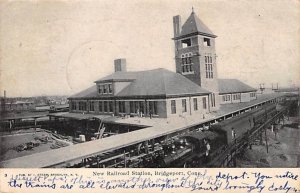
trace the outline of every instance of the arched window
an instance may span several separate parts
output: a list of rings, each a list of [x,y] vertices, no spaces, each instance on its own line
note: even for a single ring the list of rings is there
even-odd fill
[[[186,53],[181,55],[182,63],[181,62],[182,69],[182,73],[186,74],[189,73],[193,73],[193,66],[192,68],[193,63],[192,59],[193,55],[190,51],[189,53]]]

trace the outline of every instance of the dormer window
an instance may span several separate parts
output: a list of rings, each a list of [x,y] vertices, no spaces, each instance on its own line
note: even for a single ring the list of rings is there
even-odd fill
[[[106,94],[107,94],[107,86],[105,85],[103,85],[103,93]]]
[[[204,46],[208,46],[206,47],[211,46],[211,43],[209,38],[204,38],[203,42]]]
[[[182,48],[190,47],[191,45],[191,39],[183,39],[185,40],[181,40],[182,46]]]
[[[99,85],[98,88],[98,93],[101,94],[103,93],[103,89],[102,85]]]
[[[101,94],[112,94],[113,92],[112,84],[110,83],[108,84],[99,84],[98,87],[98,93]]]
[[[108,93],[112,93],[112,84],[108,84]]]

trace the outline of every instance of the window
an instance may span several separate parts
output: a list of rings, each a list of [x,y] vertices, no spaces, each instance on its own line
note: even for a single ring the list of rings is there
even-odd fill
[[[113,112],[113,101],[109,101],[109,112]]]
[[[149,114],[151,111],[152,114],[157,115],[158,114],[157,107],[157,101],[149,101]]]
[[[136,101],[130,101],[130,113],[137,113],[138,109],[139,109],[138,104],[138,102]]]
[[[89,109],[90,111],[94,111],[94,101],[90,101],[89,104]]]
[[[212,58],[211,54],[206,54],[205,57],[205,66],[206,74],[206,78],[211,79],[213,78],[213,69],[212,62]]]
[[[139,101],[139,111],[143,113],[144,115],[144,110],[145,104],[144,106],[144,101]]]
[[[191,39],[186,39],[181,41],[182,45],[182,48],[190,47],[191,45]]]
[[[231,99],[231,95],[229,94],[225,95],[222,96],[223,101],[230,101]],[[233,96],[234,96],[234,95],[233,94]]]
[[[216,94],[212,93],[211,98],[211,106],[214,107],[215,107],[215,95]]]
[[[176,101],[175,100],[171,100],[171,114],[176,114]]]
[[[255,97],[256,95],[256,93],[250,93],[250,97]]]
[[[108,101],[104,101],[104,112],[108,112]]]
[[[198,105],[197,98],[193,98],[194,111],[197,111],[198,109]]]
[[[125,101],[120,101],[118,102],[119,104],[119,113],[125,113]]]
[[[87,108],[86,103],[87,102],[79,102],[79,110],[84,111],[86,111],[86,106]]]
[[[135,109],[135,105],[134,101],[130,101],[130,113],[135,113],[136,112]]]
[[[111,83],[109,84],[102,84],[98,85],[98,93],[101,94],[112,94],[113,92],[112,84]]]
[[[103,86],[102,85],[98,85],[98,93],[101,94],[103,93]]]
[[[76,102],[72,101],[71,104],[71,108],[72,110],[76,110],[77,106],[76,108]]]
[[[193,64],[192,59],[193,55],[190,51],[190,53],[182,54],[181,57],[182,62],[181,63],[182,70],[182,74],[192,73],[194,72],[193,68]]]
[[[203,98],[202,99],[203,105],[203,109],[206,109],[207,108],[206,97],[205,97]]]
[[[186,99],[182,99],[182,112],[187,112]]]
[[[240,100],[240,94],[235,94],[231,97],[233,97],[233,100]]]
[[[107,89],[107,85],[103,85],[103,93],[106,94],[108,90]]]
[[[204,46],[211,46],[210,39],[208,38],[204,38],[204,42],[203,40]]]
[[[108,84],[108,93],[112,93],[113,92],[112,89],[112,84]]]
[[[85,102],[83,102],[83,110],[86,111],[87,109],[87,103]]]
[[[99,112],[103,112],[103,101],[99,101],[99,106],[98,104],[99,110]]]

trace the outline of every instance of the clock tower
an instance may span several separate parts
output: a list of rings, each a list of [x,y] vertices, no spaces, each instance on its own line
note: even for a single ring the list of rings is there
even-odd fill
[[[209,97],[209,102],[210,110],[214,111],[219,109],[219,94],[217,70],[216,60],[215,39],[217,36],[213,34],[211,30],[198,18],[196,14],[193,11],[183,25],[181,25],[181,18],[179,15],[173,17],[174,36],[173,40],[175,44],[175,54],[176,72],[184,76],[197,84],[208,91],[212,92]]]

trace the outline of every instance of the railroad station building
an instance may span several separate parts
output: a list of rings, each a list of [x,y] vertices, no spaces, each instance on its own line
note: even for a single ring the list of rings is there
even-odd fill
[[[208,97],[210,92],[177,73],[161,68],[152,70],[132,72],[126,72],[126,59],[117,59],[115,62],[115,73],[95,81],[95,85],[69,98],[70,102],[70,112],[81,112],[101,114],[108,114],[122,116],[148,116],[164,118],[181,115],[202,114],[210,113]]]
[[[257,99],[256,91],[258,91],[256,89],[236,79],[220,79],[218,80],[219,88],[219,98],[220,104],[236,103],[245,102],[249,102],[253,100]]]
[[[94,86],[70,97],[70,113],[78,113],[105,114],[115,116],[140,116],[166,118],[174,116],[185,116],[197,114],[204,117],[209,112],[216,111],[220,108],[220,104],[246,102],[256,99],[256,89],[253,88],[238,80],[232,79],[218,79],[217,68],[215,42],[216,35],[198,18],[194,10],[182,26],[181,24],[181,16],[173,16],[174,35],[173,39],[175,46],[175,61],[176,73],[162,68],[158,69],[144,71],[128,72],[126,68],[126,59],[115,59],[114,64],[115,72],[94,82]]]

